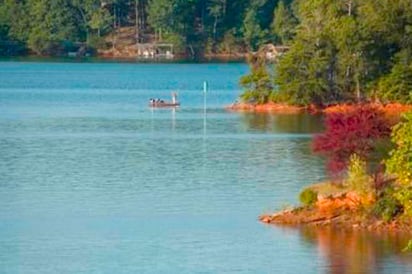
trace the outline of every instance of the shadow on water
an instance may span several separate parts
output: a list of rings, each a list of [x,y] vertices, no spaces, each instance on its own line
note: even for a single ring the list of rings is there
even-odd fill
[[[410,271],[412,267],[412,254],[401,251],[405,248],[412,235],[408,234],[392,232],[374,232],[368,231],[342,230],[325,227],[305,227],[300,230],[302,238],[304,241],[316,246],[319,254],[326,262],[326,269],[325,273],[336,274],[373,273],[398,273],[400,267]],[[392,268],[396,263],[396,270]]]
[[[244,125],[247,129],[255,131],[273,132],[292,133],[317,133],[323,130],[322,115],[298,114],[278,114],[256,113],[241,113],[241,118]]]

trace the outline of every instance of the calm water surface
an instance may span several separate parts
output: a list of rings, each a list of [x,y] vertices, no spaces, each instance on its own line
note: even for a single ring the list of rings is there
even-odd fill
[[[258,115],[225,112],[221,107],[232,102],[239,95],[238,78],[248,70],[244,64],[128,64],[1,62],[0,67],[0,273],[412,273],[412,257],[400,251],[408,239],[398,235],[376,235],[325,230],[302,230],[263,225],[257,221],[257,215],[297,203],[297,193],[306,184],[324,179],[323,162],[310,153],[309,144],[312,135],[320,130],[320,118],[307,116]],[[147,108],[148,99],[155,96],[168,99],[172,90],[177,90],[182,106],[179,110]],[[206,116],[203,107],[202,83],[209,80]]]

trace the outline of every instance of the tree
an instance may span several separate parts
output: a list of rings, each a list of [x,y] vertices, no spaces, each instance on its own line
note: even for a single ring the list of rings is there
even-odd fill
[[[76,29],[72,14],[65,0],[29,0],[28,4],[30,8],[31,27],[27,42],[30,48],[40,55],[48,54],[57,49],[62,41],[67,40],[74,40]]]
[[[218,34],[218,25],[222,20],[225,15],[226,11],[226,0],[212,0],[209,6],[208,7],[208,11],[211,17],[213,17],[213,21],[212,34],[213,42],[216,43]]]
[[[174,11],[173,6],[175,5],[175,1],[161,0],[149,0],[148,7],[148,22],[153,28],[158,30],[163,29],[163,31],[173,31],[175,24]]]
[[[337,49],[337,58],[336,85],[342,95],[342,98],[349,98],[360,101],[366,84],[367,71],[365,68],[365,38],[361,35],[363,34],[357,18],[352,15],[344,15],[341,17],[337,18],[331,22],[330,30],[333,41]],[[352,10],[348,13],[352,14]]]
[[[246,44],[250,51],[256,51],[263,41],[261,40],[266,36],[266,31],[261,29],[258,19],[258,9],[262,3],[258,3],[254,6],[250,7],[246,13],[243,23],[243,32],[244,40]]]
[[[405,54],[398,55],[398,60],[392,68],[390,73],[380,78],[378,84],[376,93],[377,97],[385,102],[389,102],[394,101],[410,104],[412,103],[412,61],[408,62],[408,58],[403,57],[401,56]]]
[[[12,20],[12,18],[17,18],[24,13],[23,7],[20,3],[13,1],[9,0],[0,1],[0,55],[13,55],[18,54],[24,52],[25,48],[23,41],[27,34],[24,30],[28,29],[23,27],[20,20]]]
[[[272,25],[271,24],[272,33],[275,37],[274,39],[278,42],[282,44],[287,44],[291,41],[293,37],[295,32],[295,28],[297,24],[296,20],[293,15],[289,8],[285,4],[283,0],[279,1],[274,13]]]
[[[409,113],[404,116],[404,120],[393,128],[391,136],[392,141],[395,143],[396,147],[391,151],[389,159],[385,162],[387,170],[390,175],[395,176],[397,184],[395,190],[394,196],[399,202],[403,209],[403,214],[411,218],[412,214],[412,113]]]
[[[378,85],[378,96],[387,99],[408,102],[410,94],[408,81],[409,69],[407,64],[411,64],[412,54],[412,40],[408,34],[412,32],[412,8],[409,1],[401,0],[392,1],[384,0],[367,0],[363,1],[351,0],[344,1],[322,0],[313,0],[301,1],[297,0],[294,10],[299,22],[296,28],[296,34],[290,44],[290,50],[284,57],[279,60],[275,82],[278,87],[278,92],[274,98],[278,101],[304,105],[315,104],[328,104],[346,101],[360,101],[366,99]],[[393,61],[400,52],[404,52],[405,57],[402,62],[394,67]],[[284,5],[280,2],[275,12],[274,27],[279,13],[284,13]]]
[[[30,29],[30,18],[27,6],[24,2],[9,0],[0,1],[0,24],[7,33],[8,39],[23,42],[27,40]]]
[[[242,77],[240,83],[246,90],[241,96],[244,101],[257,103],[261,104],[269,101],[273,87],[272,81],[273,77],[268,70],[268,65],[265,60],[265,59],[258,55],[254,56],[250,56],[249,59],[250,69],[251,67],[251,73]]]
[[[391,126],[385,118],[383,113],[377,107],[366,105],[360,105],[345,112],[336,112],[328,113],[325,119],[325,132],[316,136],[313,140],[312,146],[315,153],[325,155],[328,159],[328,170],[333,174],[337,174],[346,168],[349,159],[351,155],[356,154],[362,159],[366,159],[375,148],[378,140],[383,140],[389,137],[391,130]]]
[[[85,39],[86,43],[90,43],[90,36],[93,35],[101,36],[101,34],[108,30],[111,30],[111,25],[114,18],[110,14],[109,10],[108,10],[111,6],[106,3],[106,5],[102,5],[99,0],[87,0],[83,1],[79,0],[72,0],[72,4],[73,12],[78,15],[77,18],[78,18],[77,25],[85,34]],[[114,1],[111,5],[115,5]]]
[[[412,186],[412,113],[404,115],[404,120],[400,123],[396,125],[393,129],[391,136],[393,142],[395,143],[396,147],[391,151],[389,159],[386,161],[386,165],[388,173],[395,175],[398,181],[403,185],[408,186]]]
[[[199,37],[199,33],[200,31],[196,14],[197,0],[174,0],[170,1],[166,0],[150,0],[148,4],[148,23],[159,33],[158,38],[160,40],[164,39],[164,40],[173,42],[181,46],[182,50],[187,46],[190,55],[194,56],[197,54],[194,45]]]
[[[333,93],[334,87],[328,81],[328,75],[330,75],[330,61],[334,55],[334,49],[326,46],[327,42],[323,43],[318,46],[306,43],[304,40],[296,40],[292,45],[290,51],[285,54],[277,65],[275,82],[278,86],[278,90],[274,98],[277,102],[284,102],[295,105],[301,105],[306,106],[311,104],[322,105],[339,98]]]
[[[341,99],[336,84],[337,62],[336,57],[337,49],[328,30],[328,22],[337,16],[337,10],[336,6],[326,1],[312,1],[299,1],[297,5],[296,12],[300,23],[296,28],[296,35],[293,41],[290,45],[290,50],[279,60],[276,77],[275,81],[278,87],[278,93],[275,97],[276,100],[299,105],[311,105],[309,104],[323,105]]]

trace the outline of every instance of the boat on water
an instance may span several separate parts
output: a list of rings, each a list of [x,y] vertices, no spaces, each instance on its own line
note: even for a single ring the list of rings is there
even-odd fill
[[[149,101],[149,107],[157,108],[172,107],[178,107],[180,106],[180,102],[177,101],[177,93],[173,92],[172,95],[172,101],[165,101],[161,99],[157,98],[151,98]]]

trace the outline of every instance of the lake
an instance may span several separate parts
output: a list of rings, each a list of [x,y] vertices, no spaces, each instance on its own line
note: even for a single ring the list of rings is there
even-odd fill
[[[399,235],[336,231],[325,229],[298,229],[265,225],[258,221],[258,216],[296,204],[299,191],[308,184],[326,179],[322,160],[311,153],[310,142],[312,136],[321,130],[321,117],[304,115],[270,115],[226,112],[223,107],[233,102],[241,92],[237,79],[248,71],[246,64],[151,64],[32,62],[0,62],[0,273],[324,273],[412,273],[412,256],[401,251],[409,239]],[[147,106],[149,98],[170,99],[171,91],[177,91],[182,106],[177,109],[152,109]],[[203,92],[203,80],[209,83],[208,93]]]

